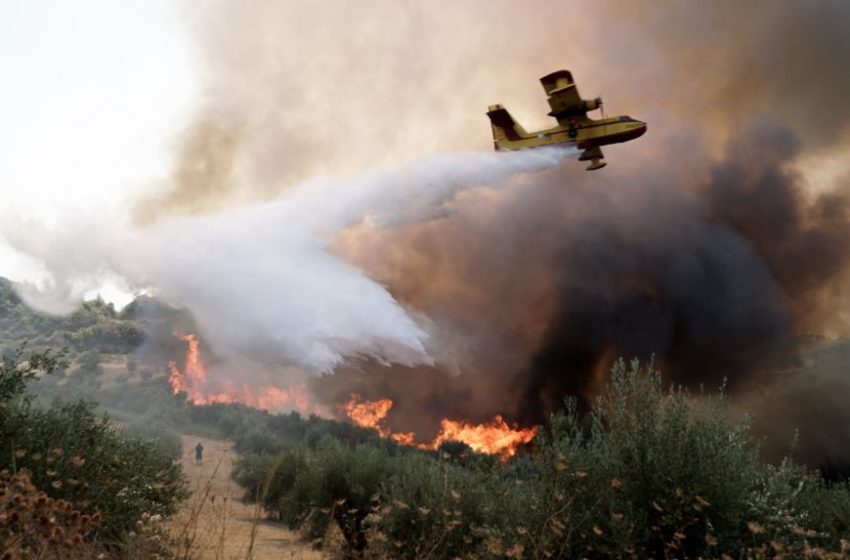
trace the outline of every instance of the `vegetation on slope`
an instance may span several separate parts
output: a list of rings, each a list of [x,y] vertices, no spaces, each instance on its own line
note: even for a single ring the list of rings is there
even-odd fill
[[[181,471],[170,456],[149,441],[126,437],[104,417],[94,414],[91,403],[56,404],[46,408],[33,404],[27,389],[28,382],[52,373],[65,365],[59,354],[33,352],[24,360],[22,350],[11,356],[6,355],[0,363],[0,469],[3,491],[13,490],[3,512],[2,550],[20,555],[60,554],[65,546],[79,543],[112,551],[121,550],[126,540],[133,536],[143,518],[170,515],[186,495]],[[31,540],[30,516],[23,515],[31,505],[37,511],[61,506],[62,511],[77,511],[63,526],[43,512],[37,515],[41,524],[56,528],[46,537],[56,537],[56,541]],[[85,525],[74,525],[84,519]]]
[[[589,414],[579,416],[570,400],[542,431],[530,448],[504,464],[493,457],[475,454],[463,444],[448,441],[436,452],[401,447],[372,431],[334,421],[292,413],[276,415],[239,405],[194,406],[181,395],[172,395],[166,380],[167,360],[181,358],[184,347],[172,334],[175,329],[193,330],[188,315],[143,297],[120,312],[96,299],[66,318],[49,317],[29,310],[4,281],[0,281],[0,351],[3,361],[0,437],[0,486],[14,494],[62,501],[63,506],[89,517],[85,531],[66,524],[63,530],[97,549],[125,546],[133,524],[172,511],[181,496],[179,472],[171,461],[180,450],[178,430],[233,439],[242,459],[233,473],[249,500],[261,504],[269,513],[325,547],[337,546],[341,554],[377,558],[423,558],[720,557],[823,556],[842,557],[848,553],[850,496],[845,482],[825,483],[824,478],[788,459],[774,466],[764,463],[747,422],[729,424],[728,403],[723,395],[690,395],[678,389],[665,390],[658,372],[618,363],[608,389]],[[812,365],[844,357],[847,344],[833,343],[811,356]],[[0,525],[0,538],[20,538],[25,527]],[[33,355],[27,361],[13,351],[23,340],[32,340]],[[57,357],[43,349],[68,345],[70,366]],[[118,419],[122,429],[102,417],[103,411]],[[97,398],[100,408],[82,401]],[[839,468],[832,480],[844,479]]]
[[[266,424],[270,433],[261,438],[244,433],[236,438],[245,455],[235,475],[250,499],[256,499],[290,525],[321,541],[331,527],[343,536],[343,553],[378,558],[551,558],[670,557],[683,558],[756,557],[846,554],[850,545],[850,492],[845,484],[827,485],[819,475],[787,460],[777,467],[763,463],[747,423],[728,424],[727,403],[723,394],[692,396],[680,389],[664,390],[659,372],[620,362],[615,366],[610,386],[588,416],[581,417],[569,401],[535,442],[536,449],[505,463],[464,450],[460,453],[426,453],[327,433],[317,441],[297,440],[290,422]]]

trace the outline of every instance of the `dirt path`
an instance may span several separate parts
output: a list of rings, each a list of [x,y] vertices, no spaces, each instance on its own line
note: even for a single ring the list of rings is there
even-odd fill
[[[184,436],[182,463],[193,493],[185,505],[172,521],[172,532],[183,542],[191,543],[192,557],[202,560],[264,559],[322,559],[327,557],[299,540],[298,536],[281,525],[264,520],[262,514],[255,506],[242,504],[242,491],[229,477],[237,457],[231,443],[193,436]],[[196,466],[194,458],[194,448],[200,440],[204,447],[202,464]],[[249,551],[253,535],[253,548]]]

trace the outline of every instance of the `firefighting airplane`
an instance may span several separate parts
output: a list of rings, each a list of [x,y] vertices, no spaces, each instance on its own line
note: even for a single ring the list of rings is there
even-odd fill
[[[560,70],[540,78],[552,110],[547,114],[556,118],[559,124],[552,128],[530,133],[525,131],[501,104],[491,105],[488,110],[496,150],[513,150],[534,148],[560,144],[574,144],[583,151],[578,160],[591,162],[587,170],[600,169],[606,165],[600,146],[628,141],[639,137],[646,132],[647,124],[627,116],[607,118],[596,120],[587,117],[587,111],[602,109],[602,99],[583,100],[579,94],[571,73],[566,70]]]

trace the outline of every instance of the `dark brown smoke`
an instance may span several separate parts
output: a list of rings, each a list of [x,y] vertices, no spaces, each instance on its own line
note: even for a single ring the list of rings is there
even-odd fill
[[[724,223],[753,245],[782,289],[783,298],[787,311],[794,316],[797,333],[818,332],[835,310],[842,293],[836,291],[847,264],[850,239],[848,185],[841,185],[837,190],[816,195],[807,193],[810,186],[803,176],[786,164],[801,154],[802,147],[792,129],[776,123],[763,122],[729,144],[724,162],[710,169],[710,179],[698,190],[710,209],[712,219]]]
[[[788,167],[799,150],[798,140],[790,129],[771,123],[760,123],[738,134],[728,147],[726,157],[710,168],[708,180],[693,190],[700,196],[692,205],[674,195],[678,185],[661,182],[651,188],[636,182],[634,192],[646,192],[629,207],[634,214],[613,216],[602,208],[585,216],[573,232],[567,232],[561,249],[557,307],[545,339],[531,361],[531,366],[516,379],[526,397],[522,413],[527,420],[540,421],[566,395],[592,396],[597,374],[606,371],[612,358],[635,356],[647,361],[653,354],[673,380],[684,385],[718,387],[726,378],[732,391],[747,387],[753,374],[769,375],[769,371],[794,364],[793,337],[816,327],[832,310],[830,294],[844,274],[850,255],[846,246],[850,229],[845,199],[832,194],[806,199],[801,175]]]

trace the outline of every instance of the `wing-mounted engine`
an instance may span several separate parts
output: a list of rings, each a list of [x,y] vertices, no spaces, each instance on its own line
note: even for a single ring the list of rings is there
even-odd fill
[[[601,97],[598,97],[594,99],[588,99],[582,100],[582,105],[585,111],[590,111],[595,110],[601,108],[603,103]]]

